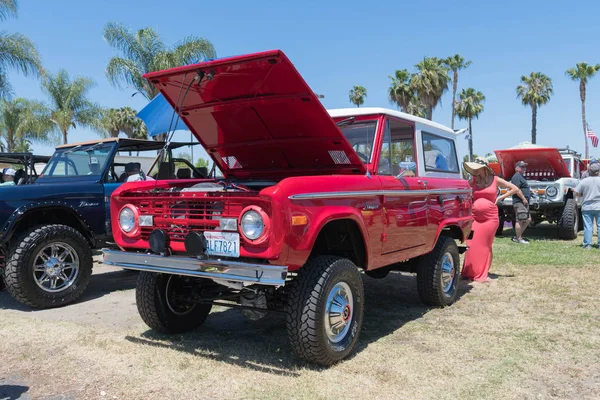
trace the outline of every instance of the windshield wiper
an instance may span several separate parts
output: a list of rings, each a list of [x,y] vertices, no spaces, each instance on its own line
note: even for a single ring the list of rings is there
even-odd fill
[[[101,146],[105,144],[104,142],[99,142],[101,143],[96,143],[98,144],[93,145],[84,151],[89,152],[90,152],[97,148],[97,147]]]
[[[337,122],[336,124],[338,127],[346,125],[353,124],[355,121],[356,117],[352,116],[353,117],[349,117]]]

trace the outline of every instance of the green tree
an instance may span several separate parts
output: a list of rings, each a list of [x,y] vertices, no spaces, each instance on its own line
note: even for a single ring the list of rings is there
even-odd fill
[[[455,116],[456,106],[456,98],[458,79],[458,73],[459,71],[467,68],[472,62],[464,59],[461,55],[457,54],[449,57],[444,60],[443,63],[452,73],[453,92],[452,97],[452,113],[451,128],[454,129]]]
[[[350,102],[358,107],[360,107],[360,105],[364,104],[364,100],[367,95],[367,91],[365,87],[355,85],[350,91],[349,94],[349,98]]]
[[[102,110],[99,106],[88,99],[89,90],[93,87],[93,80],[83,77],[77,77],[72,81],[67,73],[63,68],[55,75],[48,75],[44,80],[42,85],[43,89],[47,94],[51,104],[48,110],[48,118],[54,125],[54,131],[61,136],[64,144],[68,144],[68,132],[71,127],[76,128],[79,126],[86,127],[101,133],[104,131],[102,123]]]
[[[46,109],[42,103],[21,98],[11,100],[0,100],[0,149],[4,152],[20,152],[30,147],[27,143],[28,140],[45,143],[51,142],[48,138],[48,133],[51,131],[52,127],[47,118]]]
[[[197,168],[201,168],[204,167],[208,168],[210,161],[206,159],[202,158],[200,158],[196,161],[195,165]]]
[[[581,63],[577,63],[575,67],[567,70],[566,73],[573,81],[579,81],[579,89],[581,102],[582,116],[583,130],[585,142],[585,158],[589,160],[589,150],[587,134],[587,127],[585,106],[586,94],[586,87],[588,80],[592,78],[600,69],[600,64],[592,65],[583,62]]]
[[[121,56],[111,58],[106,69],[106,75],[111,84],[122,89],[126,87],[135,89],[134,95],[138,93],[142,94],[147,100],[151,100],[159,93],[155,86],[142,78],[143,74],[194,63],[204,59],[217,57],[214,47],[207,39],[193,36],[188,36],[171,47],[167,46],[162,40],[157,32],[148,27],[132,32],[122,24],[111,22],[105,26],[103,36],[106,42],[114,49],[120,52]],[[160,141],[165,140],[166,134],[154,135],[154,139]]]
[[[469,160],[473,161],[473,143],[472,118],[478,118],[480,114],[484,109],[483,103],[485,100],[483,93],[472,88],[466,88],[468,89],[463,89],[459,95],[459,101],[457,102],[456,111],[459,119],[468,120],[469,138]]]
[[[403,70],[396,70],[393,76],[389,76],[391,82],[388,91],[388,97],[390,101],[395,104],[404,112],[408,113],[407,109],[409,105],[413,100],[415,96],[414,91],[410,86],[411,73],[405,69]]]
[[[130,107],[122,107],[120,108],[110,108],[103,111],[101,123],[104,130],[104,135],[110,137],[118,137],[119,133],[124,133],[128,138],[147,139],[147,129],[143,121],[137,117],[137,112]]]
[[[423,118],[427,117],[426,116],[426,108],[424,104],[417,96],[413,96],[413,97],[409,102],[406,107],[404,111],[405,112],[412,115]]]
[[[539,107],[545,104],[549,101],[553,91],[551,78],[540,72],[533,72],[528,76],[521,76],[521,84],[516,88],[517,98],[521,99],[523,105],[531,107],[532,111],[532,138],[531,142],[536,145],[537,133],[537,111]]]
[[[435,57],[426,57],[416,65],[417,72],[411,75],[410,85],[417,95],[419,99],[425,106],[426,113],[425,117],[431,121],[432,115],[433,110],[440,101],[443,94],[448,88],[449,77],[447,68],[443,65],[443,60]]]
[[[8,70],[11,69],[21,72],[26,76],[43,74],[43,70],[40,56],[33,42],[23,35],[19,33],[9,33],[2,31],[0,34],[0,98],[5,99],[10,97],[12,93],[12,87],[8,81],[7,74]],[[16,17],[18,5],[16,0],[0,0],[0,22],[10,17]]]

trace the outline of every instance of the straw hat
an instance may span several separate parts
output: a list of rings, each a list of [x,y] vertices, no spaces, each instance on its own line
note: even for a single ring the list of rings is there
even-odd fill
[[[489,166],[489,163],[486,157],[477,157],[474,162],[464,162],[463,165],[464,169],[471,175],[477,175],[479,170],[483,168],[485,169],[487,175],[493,175],[493,172]]]

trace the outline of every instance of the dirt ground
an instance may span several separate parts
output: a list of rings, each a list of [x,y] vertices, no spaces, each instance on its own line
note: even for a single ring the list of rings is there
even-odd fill
[[[366,304],[365,323],[357,352],[352,358],[330,368],[318,368],[294,358],[288,345],[283,316],[275,313],[255,322],[246,320],[239,310],[215,308],[205,324],[196,331],[185,335],[165,336],[150,331],[137,314],[134,289],[137,274],[98,265],[86,296],[76,304],[55,310],[32,311],[17,304],[4,292],[0,292],[0,399],[256,399],[457,399],[600,399],[600,314],[598,288],[600,284],[600,249],[584,252],[573,242],[539,241],[528,247],[514,247],[508,237],[496,241],[492,284],[461,283],[460,298],[455,305],[444,309],[431,309],[420,304],[413,276],[394,272],[383,281],[364,277]]]

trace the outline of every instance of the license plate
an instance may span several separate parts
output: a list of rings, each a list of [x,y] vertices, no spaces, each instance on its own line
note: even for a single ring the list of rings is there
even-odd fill
[[[207,254],[215,256],[236,257],[237,259],[240,255],[240,243],[239,234],[234,232],[213,232],[205,231],[204,236],[207,241]]]

